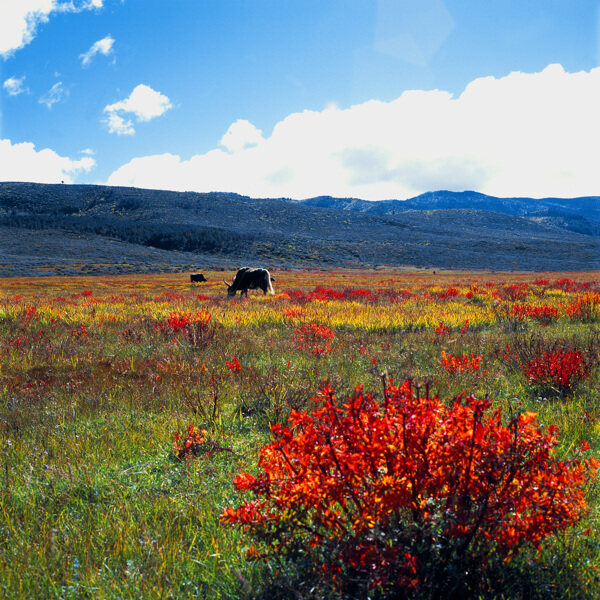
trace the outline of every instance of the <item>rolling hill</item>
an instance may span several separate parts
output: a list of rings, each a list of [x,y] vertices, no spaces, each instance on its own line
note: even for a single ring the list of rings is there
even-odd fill
[[[496,198],[473,192],[432,192],[407,200],[371,201],[322,197],[298,201],[287,199],[256,199],[229,193],[198,193],[87,185],[59,185],[0,182],[0,275],[102,273],[161,271],[210,268],[231,268],[244,264],[266,265],[274,268],[407,265],[437,268],[543,270],[587,270],[600,268],[600,197],[570,199]]]

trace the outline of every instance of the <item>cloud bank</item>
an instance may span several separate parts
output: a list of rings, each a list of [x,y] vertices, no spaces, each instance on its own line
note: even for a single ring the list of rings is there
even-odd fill
[[[105,107],[104,110],[106,117],[104,121],[107,126],[110,133],[115,133],[119,135],[133,135],[135,132],[132,119],[129,115],[136,118],[137,122],[145,122],[160,116],[172,107],[172,104],[168,97],[146,85],[140,83],[132,92],[128,98]]]
[[[501,78],[487,77],[473,80],[457,98],[445,91],[407,91],[390,103],[374,100],[345,109],[335,108],[291,114],[277,124],[267,138],[253,124],[241,119],[232,124],[219,143],[221,147],[186,159],[170,154],[136,157],[109,176],[108,184],[196,191],[228,191],[255,196],[303,198],[323,194],[371,199],[406,198],[432,189],[475,190],[498,196],[572,196],[600,194],[600,170],[598,164],[600,129],[600,68],[569,74],[559,65],[550,65],[538,74],[515,72]]]
[[[84,53],[79,56],[84,67],[88,66],[96,54],[101,54],[105,56],[109,55],[112,51],[115,40],[109,35],[97,41]]]
[[[96,164],[93,158],[87,155],[77,160],[61,156],[51,149],[36,150],[33,143],[20,143],[12,144],[9,139],[0,139],[0,181],[25,181],[43,183],[72,183],[74,177],[81,173],[87,172]]]
[[[30,43],[35,36],[38,26],[48,21],[52,13],[65,12],[80,12],[84,10],[102,8],[104,0],[1,0],[0,5],[0,56],[6,58],[19,49]]]

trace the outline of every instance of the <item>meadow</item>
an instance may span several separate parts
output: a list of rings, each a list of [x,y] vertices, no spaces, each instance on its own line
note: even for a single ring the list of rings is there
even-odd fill
[[[600,456],[600,273],[506,273],[380,269],[368,271],[276,271],[273,297],[250,291],[248,299],[228,298],[222,279],[231,279],[230,273],[206,272],[208,283],[190,285],[187,274],[0,279],[0,597],[5,598],[163,598],[324,597],[323,580],[335,581],[335,569],[319,576],[308,552],[293,550],[280,562],[273,553],[284,541],[240,518],[244,485],[233,479],[243,473],[259,474],[259,450],[273,440],[272,426],[319,405],[319,390],[328,390],[342,401],[359,387],[374,394],[376,405],[388,400],[384,387],[409,380],[417,399],[437,396],[443,406],[465,405],[469,395],[503,411],[498,421],[507,424],[512,415],[529,415],[552,440],[551,455],[567,468]],[[556,490],[580,486],[581,506],[563,506],[559,516],[507,551],[492,528],[468,560],[479,560],[481,548],[490,548],[502,558],[487,562],[472,598],[600,598],[600,489],[591,460],[580,476],[555,482]],[[388,589],[375,577],[364,587],[348,590],[331,583],[329,597],[379,597]],[[406,585],[406,597],[434,597],[416,574]],[[445,577],[471,577],[466,573],[445,571]],[[439,560],[429,549],[422,551],[429,561]],[[418,517],[428,519],[435,507]]]

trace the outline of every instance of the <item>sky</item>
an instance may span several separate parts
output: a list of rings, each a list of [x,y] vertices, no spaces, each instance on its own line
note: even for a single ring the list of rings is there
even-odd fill
[[[0,0],[0,181],[103,184],[204,192],[233,192],[254,197],[306,198],[321,195],[375,200],[410,197],[433,190],[472,190],[496,196],[569,197],[600,194],[600,0],[238,0]]]

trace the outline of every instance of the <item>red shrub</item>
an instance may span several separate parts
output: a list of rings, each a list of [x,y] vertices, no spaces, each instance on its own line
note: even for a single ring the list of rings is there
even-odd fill
[[[356,299],[361,298],[365,300],[369,300],[371,301],[376,299],[371,290],[362,288],[358,288],[356,289],[352,289],[346,290],[346,297],[349,299]]]
[[[86,325],[82,325],[74,329],[71,333],[71,337],[74,338],[79,339],[83,339],[88,337],[88,326]]]
[[[460,331],[461,336],[462,335],[466,334],[469,329],[470,324],[470,320],[469,319],[465,319],[464,323]]]
[[[205,455],[209,457],[216,451],[226,451],[231,452],[231,448],[222,447],[213,439],[209,435],[207,430],[202,430],[190,423],[183,434],[179,432],[173,433],[172,438],[174,440],[173,447],[173,452],[176,457],[180,459],[190,458],[194,456]]]
[[[439,322],[438,327],[434,328],[434,330],[436,337],[443,337],[449,335],[451,331],[450,327],[441,322]]]
[[[527,295],[529,290],[529,286],[524,283],[512,284],[498,289],[492,295],[499,299],[512,300],[510,301],[520,300],[524,299]]]
[[[237,357],[235,357],[230,361],[226,361],[226,365],[229,370],[233,373],[239,372],[243,369]]]
[[[563,278],[554,281],[552,285],[557,288],[561,289],[564,291],[576,291],[580,287],[578,283],[569,278]]]
[[[334,339],[334,332],[324,325],[316,323],[302,324],[299,329],[293,329],[296,336],[293,340],[297,343],[300,350],[306,350],[314,356],[319,356],[333,352],[328,340]]]
[[[284,314],[285,318],[290,319],[299,318],[302,314],[302,309],[298,307],[292,307],[284,309]]]
[[[291,290],[285,290],[284,293],[288,295],[290,299],[296,302],[306,302],[310,300],[309,296],[304,292],[303,291]]]
[[[167,321],[158,324],[158,328],[162,330],[169,330],[175,333],[189,328],[191,325],[201,323],[207,326],[213,316],[209,313],[205,312],[200,312],[193,314],[185,314],[174,312],[165,320]]]
[[[461,374],[467,372],[480,372],[480,366],[483,355],[477,355],[471,354],[469,358],[468,354],[463,354],[462,357],[449,354],[442,350],[442,365],[447,372],[451,374]],[[487,372],[482,370],[481,374],[486,376]]]
[[[322,286],[317,286],[314,291],[310,293],[310,299],[316,299],[325,301],[328,300],[341,300],[345,298],[345,294],[343,291],[335,290],[330,288],[326,288]]]
[[[532,384],[554,388],[564,394],[569,392],[575,384],[589,377],[591,370],[590,362],[585,360],[582,352],[578,350],[568,350],[559,349],[539,354],[530,361],[521,365],[522,372]]]
[[[442,292],[435,293],[433,296],[439,300],[446,300],[457,296],[461,294],[460,293],[458,289],[454,287],[449,287],[446,291]]]
[[[172,438],[174,442],[173,447],[173,451],[177,458],[184,458],[187,456],[197,455],[201,453],[206,442],[206,437],[209,433],[205,430],[200,430],[192,424],[189,424],[186,431],[182,434],[179,432],[172,433]]]
[[[32,307],[27,307],[25,310],[25,316],[26,320],[30,321],[36,319],[38,316],[37,310],[35,306],[30,306]]]
[[[534,306],[515,304],[512,307],[511,315],[518,317],[528,317],[544,325],[547,325],[559,317],[559,312],[556,308],[544,305],[542,306]]]
[[[600,294],[593,293],[589,293],[579,297],[573,302],[566,307],[565,312],[570,319],[575,321],[592,322],[600,317]]]
[[[173,332],[176,332],[186,328],[191,323],[192,317],[191,315],[184,315],[176,313],[172,313],[166,322],[167,326],[171,328]]]
[[[193,346],[205,346],[210,344],[215,334],[215,330],[210,323],[212,315],[205,311],[189,314],[183,314],[175,312],[168,317],[165,322],[160,322],[155,326],[162,331],[168,338],[173,340],[173,334],[181,333],[186,340]]]
[[[411,298],[415,296],[416,295],[408,290],[399,289],[401,290],[395,290],[388,293],[392,294],[390,296],[390,301],[392,297],[396,299],[396,301],[399,299],[407,299]]]
[[[462,574],[484,573],[491,560],[510,560],[519,548],[530,543],[537,547],[544,538],[575,523],[586,507],[583,489],[588,477],[595,474],[599,465],[595,459],[558,461],[552,452],[557,443],[557,430],[537,425],[535,412],[511,416],[505,426],[501,409],[491,411],[491,401],[460,397],[449,406],[437,398],[415,396],[408,381],[398,387],[387,385],[381,403],[360,387],[343,402],[336,401],[333,389],[324,387],[315,400],[318,409],[311,413],[293,411],[287,426],[272,426],[273,441],[261,449],[258,476],[243,474],[234,479],[237,489],[254,494],[237,508],[227,507],[221,515],[222,522],[242,525],[262,542],[265,553],[257,556],[291,560],[300,555],[314,562],[313,576],[323,585],[343,587],[350,582],[397,592],[437,585],[439,591],[449,581],[451,569],[463,569]]]

